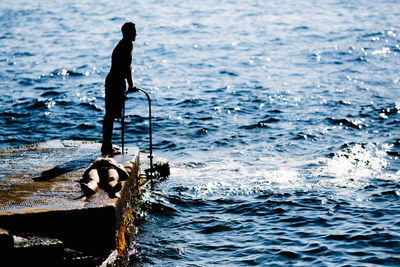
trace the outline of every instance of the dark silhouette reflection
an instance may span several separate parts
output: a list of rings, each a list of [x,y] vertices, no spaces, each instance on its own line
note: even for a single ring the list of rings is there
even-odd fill
[[[94,153],[71,161],[60,164],[48,170],[44,171],[40,174],[41,175],[32,179],[35,181],[47,181],[69,172],[81,169],[87,166],[92,161],[94,156],[98,153]]]
[[[126,91],[126,80],[128,84],[128,91],[136,92],[137,90],[133,84],[132,73],[132,65],[131,67],[133,46],[136,36],[136,29],[135,24],[131,22],[128,22],[123,25],[121,29],[123,37],[114,49],[112,55],[111,68],[105,82],[105,114],[103,122],[103,141],[101,150],[103,155],[118,154],[120,149],[112,146],[112,136],[114,125],[115,118],[121,117],[121,114],[125,99]]]

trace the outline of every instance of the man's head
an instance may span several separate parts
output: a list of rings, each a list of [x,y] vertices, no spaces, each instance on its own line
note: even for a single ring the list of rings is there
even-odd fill
[[[136,29],[135,24],[131,22],[128,22],[124,24],[121,29],[123,36],[124,39],[129,39],[127,40],[135,41],[136,33]]]

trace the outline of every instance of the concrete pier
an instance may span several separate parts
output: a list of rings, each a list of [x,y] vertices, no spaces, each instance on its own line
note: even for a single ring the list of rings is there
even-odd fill
[[[123,164],[129,175],[128,179],[124,182],[119,198],[110,198],[108,194],[102,190],[90,197],[83,196],[79,182],[84,171],[96,158],[100,157],[100,144],[91,142],[69,141],[49,141],[0,151],[0,252],[3,260],[9,260],[13,266],[30,265],[36,264],[58,266],[113,266],[126,264],[128,246],[131,242],[135,232],[135,220],[137,220],[137,202],[140,188],[148,181],[140,169],[140,153],[138,148],[128,147],[125,154],[113,157],[117,162]]]

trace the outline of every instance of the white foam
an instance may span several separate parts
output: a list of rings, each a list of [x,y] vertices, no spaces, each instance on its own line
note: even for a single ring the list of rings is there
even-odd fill
[[[322,189],[335,189],[338,195],[347,195],[362,199],[367,201],[368,194],[362,196],[362,191],[355,192],[360,189],[361,190],[370,185],[374,185],[378,179],[382,180],[399,181],[399,176],[385,171],[388,166],[388,158],[386,152],[390,147],[387,145],[377,145],[373,144],[361,145],[357,144],[345,150],[337,152],[333,157],[324,161],[322,166],[318,168],[314,171],[314,176],[318,176],[321,178],[316,185]]]
[[[184,186],[189,193],[201,197],[245,196],[261,194],[266,191],[283,193],[313,190],[331,192],[337,195],[347,195],[354,198],[363,198],[368,195],[354,195],[355,190],[362,189],[377,182],[376,179],[398,181],[400,172],[396,174],[387,171],[389,157],[386,152],[391,146],[370,144],[364,145],[357,144],[343,150],[336,152],[333,157],[320,159],[316,167],[309,170],[303,167],[312,162],[306,162],[293,158],[278,158],[271,156],[261,156],[251,162],[247,159],[252,156],[244,154],[222,160],[216,159],[199,157],[199,162],[172,164],[171,169],[171,182],[174,187],[178,184]]]
[[[220,162],[214,161],[202,164],[196,164],[201,166],[196,167],[190,164],[179,164],[171,167],[171,172],[176,183],[184,184],[191,191],[198,196],[213,196],[218,197],[226,195],[247,196],[270,190],[278,191],[308,188],[304,182],[304,177],[295,169],[289,166],[278,166],[273,164],[269,158],[264,158],[252,163],[233,159],[224,160]]]

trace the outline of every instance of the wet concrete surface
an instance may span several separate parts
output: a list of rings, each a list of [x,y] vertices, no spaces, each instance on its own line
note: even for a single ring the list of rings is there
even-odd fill
[[[0,151],[0,196],[0,215],[7,214],[34,212],[38,210],[56,210],[77,209],[91,207],[100,207],[106,205],[113,205],[115,201],[101,192],[89,199],[84,197],[80,188],[79,181],[84,170],[97,158],[101,156],[99,143],[72,141],[60,141],[56,140],[17,148],[13,148]],[[124,164],[128,168],[132,168],[132,164],[138,156],[138,148],[128,148],[130,151],[123,156],[118,154],[115,158],[118,162]]]
[[[118,163],[122,163],[129,174],[129,178],[125,181],[119,198],[110,198],[108,194],[101,190],[91,197],[84,196],[81,190],[79,182],[85,169],[97,158],[101,156],[99,143],[75,141],[57,141],[52,141],[3,150],[0,151],[0,227],[9,232],[14,238],[14,247],[11,254],[16,261],[19,255],[31,255],[30,263],[42,251],[45,257],[48,250],[63,251],[56,259],[68,260],[74,265],[78,264],[77,258],[85,259],[85,266],[90,266],[86,258],[91,258],[91,263],[98,264],[110,251],[117,250],[119,256],[123,257],[133,232],[132,228],[135,220],[135,198],[138,194],[139,186],[139,149],[134,147],[128,147],[125,154],[114,157]],[[53,240],[49,244],[46,240]],[[70,255],[81,255],[75,257]]]

